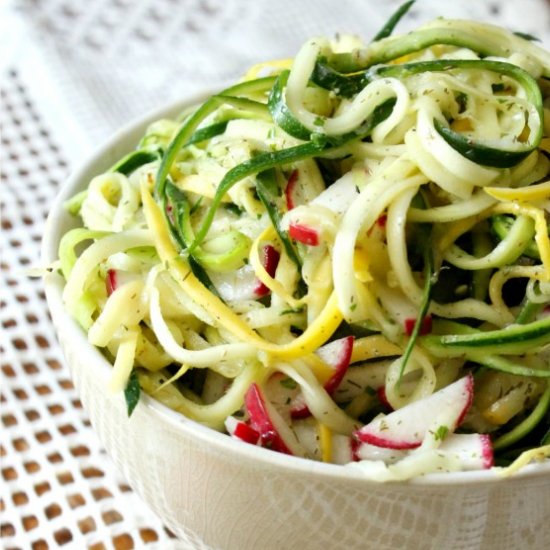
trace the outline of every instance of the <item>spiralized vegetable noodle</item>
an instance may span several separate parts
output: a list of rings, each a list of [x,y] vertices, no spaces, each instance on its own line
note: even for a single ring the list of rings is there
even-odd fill
[[[113,363],[110,391],[125,391],[130,414],[141,389],[190,418],[244,441],[301,457],[361,467],[366,475],[384,482],[432,472],[488,468],[550,457],[550,54],[535,43],[488,24],[439,19],[407,35],[388,36],[408,5],[368,45],[352,37],[310,39],[292,60],[265,63],[252,68],[242,81],[183,113],[179,120],[160,120],[151,125],[135,149],[66,204],[84,226],[67,233],[60,244],[60,268],[67,281],[62,298],[68,310]]]

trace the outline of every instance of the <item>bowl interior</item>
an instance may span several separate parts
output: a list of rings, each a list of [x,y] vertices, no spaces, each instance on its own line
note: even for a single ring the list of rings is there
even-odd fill
[[[56,259],[60,239],[67,230],[78,225],[78,221],[64,210],[63,204],[67,199],[86,187],[92,178],[106,170],[125,154],[134,149],[149,123],[162,118],[175,117],[185,108],[195,104],[209,95],[207,91],[198,95],[175,102],[145,115],[119,131],[93,154],[80,168],[76,170],[61,189],[52,206],[46,224],[41,253],[42,265],[51,265]],[[356,483],[369,485],[377,482],[368,481],[357,466],[341,466],[317,462],[281,454],[258,447],[236,441],[225,435],[205,427],[166,407],[151,397],[143,395],[139,406],[148,408],[164,421],[218,449],[220,453],[229,453],[244,461],[252,460],[284,470],[291,470],[295,473],[312,474],[335,480],[344,478],[353,479]],[[57,325],[63,327],[64,336],[72,338],[89,357],[88,366],[107,382],[111,366],[101,353],[87,342],[86,335],[64,309],[62,299],[63,279],[58,273],[50,273],[45,278],[46,297],[53,316],[57,319]],[[506,483],[495,470],[487,471],[459,472],[440,474],[431,474],[404,483],[420,485],[439,485]],[[550,461],[542,464],[531,464],[509,479],[537,476],[550,476]]]

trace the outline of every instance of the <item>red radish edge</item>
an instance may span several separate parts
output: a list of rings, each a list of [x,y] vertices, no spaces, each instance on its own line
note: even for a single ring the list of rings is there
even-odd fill
[[[107,271],[105,283],[106,281],[106,287],[107,295],[109,296],[116,290],[117,286],[117,281],[116,272],[114,269],[110,269]]]
[[[425,335],[431,333],[432,329],[432,316],[429,314],[423,318],[420,330],[420,335]],[[416,322],[416,318],[407,318],[404,322],[404,329],[407,336],[411,336],[413,332]]]
[[[467,387],[466,387],[469,397],[469,398],[460,416],[459,416],[453,429],[453,431],[459,426],[460,426],[471,406],[473,401],[474,391],[474,380],[473,376],[470,371],[467,376]]]
[[[291,419],[303,419],[309,417],[311,413],[307,405],[300,401],[299,404],[294,406],[291,410]],[[300,395],[297,397],[301,397],[301,393]]]
[[[257,383],[253,383],[245,394],[244,403],[250,418],[251,427],[260,434],[260,440],[263,447],[267,447],[279,452],[291,455],[293,454],[277,431],[270,418],[265,403],[265,398]]]
[[[296,205],[295,205],[292,197],[296,184],[298,180],[298,170],[296,169],[291,173],[286,186],[285,191],[286,204],[288,210],[292,210]]]
[[[375,228],[378,227],[382,229],[385,229],[387,221],[387,214],[381,214],[367,232],[367,235],[370,236]]]
[[[324,385],[324,389],[330,394],[334,392],[342,381],[351,360],[353,350],[354,338],[353,336],[348,336],[341,339],[343,350],[342,355],[334,366],[335,372]]]
[[[361,460],[361,459],[358,453],[361,443],[357,438],[351,436],[350,441],[350,452],[352,459],[352,461],[356,462]]]
[[[247,443],[256,444],[260,438],[260,434],[254,429],[250,426],[244,422],[239,421],[236,425],[233,435],[238,438]]]
[[[315,246],[319,245],[319,234],[317,230],[308,226],[303,225],[294,223],[289,224],[289,233],[290,237],[297,241],[310,246]]]
[[[244,421],[239,420],[233,416],[231,416],[226,419],[225,424],[226,429],[229,435],[244,442],[252,444],[257,444],[261,435]]]
[[[358,447],[360,442],[366,443],[377,446],[382,448],[386,448],[398,450],[408,450],[415,449],[419,447],[421,443],[419,442],[406,442],[408,441],[398,442],[392,441],[391,447],[388,444],[388,439],[371,434],[363,434],[359,435],[356,431],[355,437],[359,438],[358,439]]]
[[[487,434],[480,434],[481,441],[482,447],[482,451],[483,465],[485,469],[491,469],[494,465],[494,455],[492,443],[490,436]]]
[[[268,244],[263,247],[262,252],[262,264],[269,276],[273,278],[275,275],[280,258],[280,254],[273,246]],[[254,289],[254,294],[258,297],[263,297],[269,293],[269,288],[265,284],[258,280],[257,286]]]
[[[385,390],[385,386],[380,386],[377,391],[377,395],[378,399],[383,406],[392,411],[394,410],[387,398],[386,392]]]

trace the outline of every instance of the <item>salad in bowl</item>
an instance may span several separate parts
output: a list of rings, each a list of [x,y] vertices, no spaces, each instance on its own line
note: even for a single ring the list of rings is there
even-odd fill
[[[124,394],[130,416],[143,392],[188,418],[242,442],[276,452],[357,469],[368,479],[393,482],[432,473],[495,468],[508,475],[532,461],[549,461],[550,442],[550,54],[530,38],[490,25],[470,21],[438,19],[406,35],[391,35],[409,1],[367,45],[356,37],[314,38],[305,43],[294,59],[265,62],[250,69],[241,81],[183,112],[179,118],[155,120],[132,150],[65,203],[80,224],[60,239],[58,268],[65,279],[63,306],[113,365],[109,391]]]

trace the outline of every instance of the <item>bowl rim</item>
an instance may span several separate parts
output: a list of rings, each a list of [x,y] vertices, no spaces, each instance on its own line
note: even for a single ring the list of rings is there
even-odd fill
[[[51,206],[45,225],[41,248],[41,262],[43,266],[51,266],[56,259],[59,240],[69,224],[71,217],[63,206],[64,202],[87,185],[91,177],[100,174],[113,164],[105,161],[117,151],[129,152],[142,134],[147,125],[158,119],[174,116],[211,95],[212,89],[206,89],[171,102],[134,119],[117,131],[74,169],[58,192]],[[146,413],[153,414],[170,425],[177,431],[183,431],[216,448],[221,453],[229,453],[244,460],[254,460],[260,465],[276,467],[294,474],[317,475],[327,480],[351,480],[356,483],[381,486],[382,482],[367,478],[358,466],[330,464],[283,454],[239,441],[205,426],[169,408],[143,392],[138,405]],[[45,273],[44,278],[46,297],[52,316],[58,323],[56,332],[60,342],[68,342],[72,346],[77,346],[80,354],[85,353],[90,361],[88,367],[97,369],[98,374],[107,381],[111,365],[99,350],[89,343],[83,330],[64,308],[62,300],[63,277],[57,273]],[[528,478],[550,475],[550,461],[527,465],[511,476],[505,478],[499,475],[497,469],[461,472],[435,473],[420,476],[409,480],[388,482],[393,488],[414,485],[418,487],[443,487],[459,485],[502,484]]]

